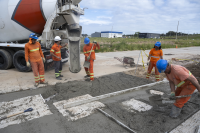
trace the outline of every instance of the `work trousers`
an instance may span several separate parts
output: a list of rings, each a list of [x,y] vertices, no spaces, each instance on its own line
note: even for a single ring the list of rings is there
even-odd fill
[[[55,76],[58,77],[61,75],[62,69],[62,62],[60,61],[54,61],[55,71]]]
[[[156,81],[159,81],[160,79],[160,75],[158,70],[156,66],[156,63],[158,62],[152,62],[150,61],[147,73],[146,78],[149,79],[151,72],[154,66],[155,68],[155,75]]]
[[[35,83],[42,82],[46,81],[45,80],[44,75],[45,74],[43,60],[41,59],[40,61],[36,62],[31,62],[32,69],[35,79]]]
[[[94,80],[94,73],[93,68],[94,60],[89,60],[90,64],[89,69],[85,67],[85,71],[88,76],[90,76],[90,80]]]
[[[182,87],[180,87],[176,88],[175,92],[175,96],[178,96],[189,95],[193,94],[194,90],[195,92],[196,87],[190,83],[188,83]],[[180,108],[182,108],[186,102],[191,98],[189,97],[184,97],[186,98],[181,98],[177,99],[175,103],[173,104],[176,106]]]

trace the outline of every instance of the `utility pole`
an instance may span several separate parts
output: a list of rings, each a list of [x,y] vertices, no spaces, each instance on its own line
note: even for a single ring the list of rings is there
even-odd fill
[[[179,21],[178,22],[176,35],[176,41],[177,39],[177,35],[178,31]]]

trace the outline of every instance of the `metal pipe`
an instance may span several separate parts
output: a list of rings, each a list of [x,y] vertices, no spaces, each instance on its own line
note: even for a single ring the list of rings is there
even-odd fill
[[[140,52],[137,64],[136,69],[134,75],[136,74],[137,69],[138,65],[141,52],[141,49]]]
[[[177,35],[179,23],[179,20],[178,22],[176,35],[176,41],[177,39]]]
[[[107,113],[102,110],[98,108],[97,109],[97,110],[112,120],[127,130],[132,133],[137,133],[131,129],[127,126],[116,119]]]

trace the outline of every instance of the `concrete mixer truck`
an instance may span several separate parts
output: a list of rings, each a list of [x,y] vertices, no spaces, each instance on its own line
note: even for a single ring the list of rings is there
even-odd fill
[[[41,45],[43,53],[46,59],[45,66],[45,70],[53,66],[53,61],[50,54],[50,49],[54,43],[53,39],[56,36],[61,36],[63,44],[68,43],[68,49],[64,48],[61,50],[62,62],[69,62],[69,70],[73,73],[77,73],[81,70],[80,59],[80,44],[82,28],[79,24],[80,15],[84,15],[84,10],[80,8],[79,4],[81,0],[0,0],[0,69],[5,70],[14,67],[18,70],[22,72],[26,72],[31,71],[31,67],[27,67],[24,56],[24,49],[25,45],[28,41],[29,33],[35,33],[40,36],[38,40]]]

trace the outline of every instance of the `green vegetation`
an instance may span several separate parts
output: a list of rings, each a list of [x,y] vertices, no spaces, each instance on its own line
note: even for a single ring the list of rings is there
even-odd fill
[[[187,40],[187,36],[179,36],[177,40],[169,38],[159,39],[147,39],[129,38],[90,38],[91,42],[92,42],[95,40],[100,44],[101,48],[100,50],[96,51],[97,52],[106,52],[123,51],[127,51],[138,50],[142,49],[146,50],[150,49],[154,47],[155,42],[160,41],[162,44],[162,48],[176,48],[176,44],[178,47],[178,48],[183,47],[200,46],[200,35],[191,35],[193,36],[188,36],[188,38]],[[84,42],[82,38],[81,48],[81,52],[83,50]],[[174,36],[173,38],[175,38]]]

